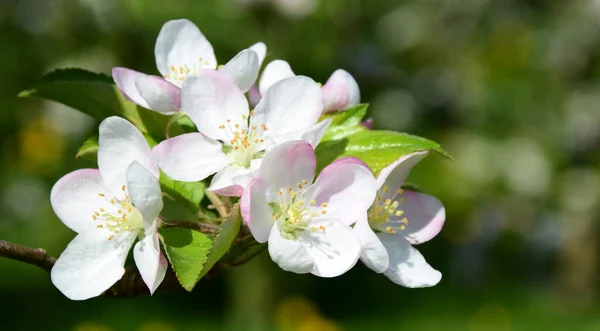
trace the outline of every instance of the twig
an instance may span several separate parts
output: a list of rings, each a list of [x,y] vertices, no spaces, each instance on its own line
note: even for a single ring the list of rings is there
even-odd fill
[[[57,258],[49,256],[45,250],[40,248],[32,248],[23,246],[2,240],[0,240],[0,256],[37,266],[45,271],[50,272]],[[128,266],[123,277],[102,295],[109,297],[127,298],[150,293],[137,269],[133,266]],[[169,271],[159,289],[161,291],[177,288],[181,288],[178,283],[175,274]]]
[[[48,272],[51,270],[56,260],[56,258],[49,256],[45,250],[40,248],[31,248],[18,245],[0,239],[0,256],[30,264],[37,266]]]
[[[219,213],[220,217],[224,219],[228,216],[228,211],[227,207],[221,200],[218,196],[218,195],[214,193],[209,191],[205,191],[207,198],[211,201],[212,205],[217,211]]]

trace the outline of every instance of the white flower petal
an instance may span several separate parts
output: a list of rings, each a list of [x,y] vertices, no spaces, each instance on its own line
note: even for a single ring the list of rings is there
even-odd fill
[[[418,288],[435,286],[441,279],[441,273],[430,266],[419,251],[412,247],[408,241],[399,236],[385,233],[379,233],[378,236],[388,251],[390,261],[389,267],[384,273],[392,282],[410,288]]]
[[[395,194],[397,189],[401,188],[409,174],[411,169],[421,160],[428,155],[428,151],[421,151],[406,155],[405,155],[383,169],[380,172],[377,178],[378,187],[381,187],[385,184],[388,188],[388,194]]]
[[[110,209],[109,198],[100,197],[99,194],[103,194],[107,197],[112,196],[105,187],[101,176],[99,170],[95,169],[79,169],[68,174],[59,179],[53,187],[51,193],[51,203],[54,211],[61,221],[75,232],[80,233],[95,229],[99,222],[94,222],[93,217],[94,213],[101,208]]]
[[[267,47],[263,42],[258,42],[249,47],[249,49],[255,51],[258,57],[258,64],[259,68],[261,66],[263,62],[265,57],[266,57]]]
[[[270,189],[269,196],[270,201],[276,201],[278,192],[281,190],[285,192],[287,188],[291,188],[296,189],[298,183],[306,182],[311,184],[314,177],[316,166],[316,158],[315,153],[312,147],[308,142],[302,141],[293,141],[282,144],[267,152],[263,160],[259,170],[259,178],[266,180],[269,184]]]
[[[262,243],[266,242],[269,238],[270,233],[274,222],[272,210],[267,199],[268,182],[257,178],[252,180],[248,186],[244,190],[240,202],[240,211],[244,221],[250,230],[253,236],[257,242]]]
[[[159,170],[147,142],[139,130],[128,121],[119,117],[114,116],[106,119],[100,124],[99,133],[98,166],[106,187],[118,198],[123,198],[123,193],[120,187],[126,183],[126,172],[127,168],[133,161],[137,161],[148,170],[158,179],[159,174]]]
[[[285,134],[299,130],[307,131],[317,123],[321,115],[323,104],[323,99],[321,90],[313,80],[307,77],[300,76],[285,79],[277,83],[270,87],[256,107],[254,115],[250,119],[251,125],[261,126],[263,123],[268,129],[265,134],[265,137],[273,137]]]
[[[252,179],[258,177],[258,170],[262,160],[252,160],[250,167],[246,168],[236,167],[238,166],[227,166],[215,174],[209,186],[208,190],[224,196],[241,196],[244,187],[248,185]]]
[[[158,217],[163,207],[162,194],[159,182],[148,170],[136,161],[134,161],[129,166],[126,173],[127,179],[127,189],[134,207],[137,208],[142,215],[145,224],[152,224]]]
[[[189,116],[196,125],[200,132],[213,139],[229,142],[233,136],[232,132],[236,124],[239,126],[238,130],[247,129],[247,117],[249,113],[248,102],[243,93],[228,76],[218,71],[203,70],[200,75],[187,78],[183,84],[182,93],[182,108]]]
[[[314,183],[305,191],[304,196],[308,199],[312,199],[316,200],[317,204],[327,203],[326,217],[335,218],[347,225],[353,224],[357,221],[359,216],[367,212],[375,198],[377,189],[376,182],[370,170],[361,165],[350,162],[334,162],[323,169]]]
[[[291,240],[282,238],[277,223],[272,226],[268,241],[268,250],[272,260],[280,266],[283,270],[300,274],[310,273],[314,268],[313,258],[308,253],[304,246],[298,241]]]
[[[258,76],[259,68],[258,55],[253,50],[247,49],[240,52],[219,70],[221,72],[225,74],[232,79],[242,92],[247,92],[255,82]]]
[[[268,64],[264,69],[261,76],[259,83],[259,91],[262,96],[264,96],[269,88],[276,83],[286,78],[294,77],[295,75],[290,66],[286,61],[280,60],[274,60]]]
[[[300,139],[309,142],[313,148],[317,147],[332,121],[332,119],[325,119],[315,125],[307,131],[303,133]]]
[[[378,273],[384,272],[389,267],[389,257],[386,249],[369,225],[365,214],[365,217],[360,218],[355,225],[353,229],[360,241],[362,246],[361,260],[366,266]]]
[[[118,234],[114,234],[112,240],[107,240],[111,234],[107,229],[95,229],[97,230],[78,234],[70,243],[53,266],[51,273],[51,279],[53,283],[64,295],[73,300],[83,300],[98,296],[109,288],[124,275],[124,263],[128,253],[136,237],[136,233],[126,231]]]
[[[317,229],[314,231],[306,231],[298,232],[299,240],[314,261],[314,267],[311,273],[321,277],[335,277],[341,275],[353,267],[359,259],[361,251],[361,244],[358,238],[351,228],[337,220],[331,219],[324,219],[310,222],[308,226]],[[321,230],[322,226],[326,230]]]
[[[199,181],[222,169],[229,164],[230,160],[222,151],[222,145],[216,141],[207,137],[200,133],[188,133],[171,138],[163,141],[152,150],[161,169],[171,178],[179,181],[192,182]]]
[[[392,215],[386,225],[394,227],[405,226],[404,230],[398,232],[397,234],[402,236],[409,242],[414,245],[423,243],[428,241],[435,237],[441,230],[445,221],[445,208],[439,200],[429,195],[412,191],[405,190],[401,196],[405,200],[400,204],[398,209],[404,211],[400,217]],[[403,223],[404,217],[408,221],[408,225]]]
[[[358,84],[351,74],[344,70],[338,68],[330,77],[327,82],[323,85],[324,107],[323,111],[326,112],[341,110],[357,105],[360,101],[360,92]]]
[[[133,254],[136,265],[142,278],[149,289],[151,294],[153,294],[163,280],[165,276],[167,268],[167,262],[160,250],[157,228],[157,222],[155,221],[152,226],[146,230],[144,238],[135,244]]]
[[[112,76],[115,83],[124,96],[129,100],[145,108],[150,109],[150,106],[140,93],[135,83],[137,78],[147,76],[149,76],[145,74],[126,68],[120,67],[116,67],[112,69]]]
[[[331,119],[326,119],[323,121],[318,123],[308,130],[298,130],[285,134],[274,136],[269,136],[266,142],[266,150],[268,151],[273,148],[283,143],[295,140],[301,140],[309,142],[312,145],[313,149],[317,147],[322,138],[332,121]]]
[[[166,22],[161,29],[157,38],[155,49],[156,64],[159,71],[163,76],[171,74],[171,66],[178,68],[187,65],[192,71],[196,66],[211,69],[216,69],[217,63],[212,46],[195,24],[186,19],[179,19]]]
[[[135,86],[141,96],[146,102],[150,109],[166,115],[173,114],[181,109],[181,89],[173,84],[160,77],[148,75],[141,75],[135,79]]]

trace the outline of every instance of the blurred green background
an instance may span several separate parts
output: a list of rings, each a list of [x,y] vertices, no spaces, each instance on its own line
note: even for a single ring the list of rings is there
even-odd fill
[[[56,103],[16,98],[17,93],[31,86],[44,73],[61,67],[79,67],[108,74],[114,65],[156,74],[153,47],[162,23],[182,16],[195,22],[211,42],[221,64],[257,40],[268,44],[267,62],[279,58],[289,61],[296,73],[324,82],[337,67],[351,71],[361,87],[362,101],[371,103],[370,113],[377,128],[405,131],[439,141],[455,159],[455,163],[432,155],[414,170],[409,180],[442,200],[447,208],[446,227],[436,239],[419,247],[430,263],[444,274],[441,283],[434,288],[415,290],[398,287],[360,264],[341,278],[327,279],[282,272],[265,253],[248,264],[227,272],[220,277],[201,281],[191,295],[181,291],[129,299],[98,298],[84,302],[71,302],[53,287],[47,274],[35,267],[0,258],[0,321],[2,330],[136,330],[145,331],[196,330],[259,330],[294,331],[377,330],[438,331],[600,330],[598,233],[600,190],[600,0],[225,0],[203,1],[93,0],[1,0],[0,5],[0,169],[0,238],[34,247],[43,247],[57,257],[74,235],[54,216],[49,203],[49,189],[58,178],[75,168],[96,166],[73,158],[78,145],[97,129],[94,120]]]

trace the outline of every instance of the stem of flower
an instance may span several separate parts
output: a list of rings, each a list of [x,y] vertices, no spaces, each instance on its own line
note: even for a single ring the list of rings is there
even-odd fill
[[[227,207],[219,197],[218,195],[214,193],[209,191],[205,191],[207,198],[211,201],[213,208],[215,208],[219,214],[222,219],[223,217],[223,219],[227,217],[229,213]]]

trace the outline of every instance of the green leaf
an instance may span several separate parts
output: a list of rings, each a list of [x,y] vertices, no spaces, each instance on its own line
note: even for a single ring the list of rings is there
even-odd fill
[[[372,170],[376,174],[382,169],[404,155],[419,151],[428,150],[435,151],[448,158],[451,158],[443,149],[440,145],[433,141],[420,137],[412,135],[390,131],[365,130],[345,137],[340,139],[323,142],[318,146],[316,150],[318,166],[318,172],[326,166],[338,158],[348,156],[354,156],[359,158],[365,162]]]
[[[367,129],[359,125],[366,114],[368,108],[368,104],[361,104],[343,111],[334,112],[322,116],[322,120],[332,118],[332,122],[321,141],[327,141],[339,139],[347,136]]]
[[[191,292],[199,278],[200,273],[205,263],[212,244],[211,240],[203,234],[197,231],[181,228],[161,228],[159,231],[161,241],[171,265],[182,287]]]
[[[208,255],[208,259],[200,274],[200,278],[204,276],[228,251],[237,235],[241,226],[241,218],[239,204],[235,204],[227,218],[223,222],[219,233],[214,239],[212,248]]]
[[[47,99],[55,101],[71,107],[82,112],[92,116],[100,121],[110,116],[119,115],[127,118],[139,127],[142,126],[141,120],[134,104],[124,99],[114,84],[113,80],[109,76],[102,74],[90,72],[82,69],[72,68],[67,69],[58,69],[52,72],[46,74],[30,89],[21,92],[18,97],[31,97]]]
[[[58,69],[46,74],[31,88],[19,93],[19,97],[41,98],[58,102],[89,115],[100,121],[111,116],[120,116],[129,120],[143,133],[151,134],[162,139],[165,135],[165,129],[170,117],[139,107],[129,100],[125,99],[109,76],[76,68]]]
[[[160,176],[160,182],[162,191],[166,193],[171,197],[178,201],[182,205],[194,213],[198,212],[200,208],[199,205],[204,196],[205,183],[201,182],[182,182],[174,180],[161,171]]]
[[[93,136],[84,141],[84,142],[78,150],[75,158],[82,159],[92,161],[97,161],[97,154],[99,145],[98,144],[98,136]]]

